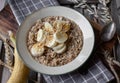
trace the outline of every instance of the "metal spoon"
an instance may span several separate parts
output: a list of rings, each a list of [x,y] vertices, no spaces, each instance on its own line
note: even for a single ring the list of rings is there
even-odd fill
[[[118,37],[117,36],[118,42],[118,44],[116,46],[116,57],[118,58],[116,58],[120,63],[120,38]]]
[[[101,32],[101,40],[105,42],[110,41],[113,37],[115,35],[116,29],[115,23],[112,21],[110,22],[105,26],[103,28]]]
[[[96,46],[94,50],[94,53],[100,45],[104,42],[110,41],[113,37],[114,36],[116,31],[116,27],[113,21],[112,21],[110,22],[104,27],[103,28],[100,35],[101,35],[101,39],[102,41],[97,45]]]

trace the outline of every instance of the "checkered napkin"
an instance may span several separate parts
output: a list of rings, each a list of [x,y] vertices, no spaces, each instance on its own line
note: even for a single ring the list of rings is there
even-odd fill
[[[43,75],[44,78],[47,83],[105,83],[110,81],[114,79],[114,77],[111,73],[103,64],[100,60],[94,61],[96,60],[91,59],[88,65],[84,64],[85,66],[86,67],[81,67],[84,69],[81,69],[81,68],[77,70],[73,72],[67,74],[55,76]],[[23,21],[26,16],[30,14],[36,10],[37,10],[44,7],[59,5],[60,4],[56,1],[58,0],[9,0],[9,4],[16,18],[19,25],[20,25],[22,21]]]
[[[44,7],[46,7],[58,5],[58,2],[55,0],[9,0],[9,4],[14,14],[19,25],[20,25],[22,21],[23,21],[25,17],[35,11]]]
[[[114,78],[110,72],[108,70],[103,64],[100,60],[96,61],[91,61],[90,59],[90,61],[86,63],[83,67],[72,72],[67,74],[55,76],[52,76],[44,75],[44,77],[47,82],[48,83],[106,83],[110,81],[110,80]]]

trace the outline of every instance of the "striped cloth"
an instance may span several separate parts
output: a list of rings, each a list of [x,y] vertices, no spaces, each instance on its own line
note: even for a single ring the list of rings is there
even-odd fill
[[[73,72],[67,74],[55,76],[43,75],[44,78],[47,83],[105,83],[110,81],[114,79],[114,77],[111,73],[103,64],[100,60],[96,60],[96,58],[93,62],[93,58],[89,60],[91,61],[86,63],[88,64],[85,64],[83,65],[86,67],[81,67],[81,68]],[[23,20],[24,20],[26,16],[30,14],[36,10],[40,9],[44,7],[53,6],[59,5],[59,3],[55,0],[9,0],[9,4],[13,12],[13,13],[15,16],[19,25],[20,25]],[[91,63],[89,64],[87,63]]]

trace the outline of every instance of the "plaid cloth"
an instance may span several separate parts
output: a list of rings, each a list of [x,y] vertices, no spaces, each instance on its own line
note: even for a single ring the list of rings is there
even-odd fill
[[[94,62],[90,60],[89,62],[86,62],[91,64],[85,64],[85,65],[82,69],[78,69],[68,74],[60,75],[56,76],[52,76],[44,75],[44,77],[47,82],[48,83],[106,83],[110,81],[110,80],[114,78],[110,72],[108,70],[103,64],[100,60],[99,60],[95,62]],[[88,67],[85,66],[88,65]]]
[[[94,61],[96,60],[91,59],[88,65],[84,64],[85,68],[83,66],[82,68],[84,69],[81,69],[81,68],[73,72],[67,74],[55,76],[43,75],[44,78],[47,83],[105,83],[110,81],[114,79],[114,77],[111,73],[103,64],[100,60]],[[37,10],[44,7],[59,5],[59,3],[55,0],[9,0],[9,4],[16,18],[19,25],[20,25],[20,23],[24,20],[25,16],[29,15],[30,14],[36,10]]]
[[[40,8],[52,6],[58,5],[58,2],[55,0],[9,0],[9,3],[12,10],[14,14],[19,25],[20,25],[20,23],[24,20],[25,16],[29,15],[30,14],[36,10],[40,9]]]

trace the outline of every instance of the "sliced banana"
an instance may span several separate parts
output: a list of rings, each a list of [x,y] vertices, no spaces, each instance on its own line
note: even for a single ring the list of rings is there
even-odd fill
[[[37,34],[37,41],[39,42],[45,39],[45,32],[41,29],[40,28]]]
[[[57,27],[56,25],[57,31],[61,31],[62,29],[63,24],[62,21],[58,20],[59,21],[55,21],[57,22]]]
[[[53,51],[54,49],[56,51],[61,49],[62,47],[63,49],[64,43],[61,43],[57,45],[58,46],[53,47]]]
[[[51,24],[49,22],[45,22],[44,26],[46,31],[49,32],[53,32],[53,28]]]
[[[53,50],[57,53],[60,54],[64,52],[65,52],[66,48],[66,47],[65,43],[64,45],[61,49],[57,50]]]
[[[53,23],[53,27],[54,26],[56,30],[54,31],[61,31],[65,32],[69,31],[70,27],[70,23],[67,21],[57,20]]]
[[[56,20],[56,22],[55,20],[53,24],[54,30],[54,32],[59,31],[63,30],[62,29],[62,25],[60,20]]]
[[[53,35],[49,35],[48,37],[47,35],[46,43],[45,44],[46,46],[51,48],[55,46],[56,46],[57,43],[53,37]]]
[[[33,56],[41,56],[44,52],[44,47],[41,43],[37,43],[33,45],[31,49],[31,52]]]
[[[70,30],[70,24],[71,23],[67,22],[63,25],[62,30],[62,31],[66,32]]]
[[[60,43],[64,43],[68,38],[68,36],[65,32],[61,31],[62,32],[57,32],[54,34],[54,38],[56,41],[56,42]]]

